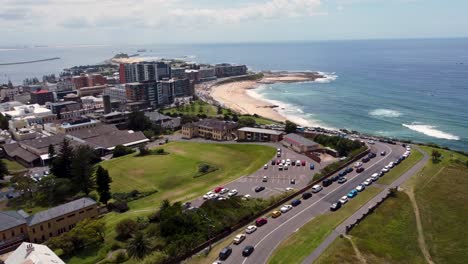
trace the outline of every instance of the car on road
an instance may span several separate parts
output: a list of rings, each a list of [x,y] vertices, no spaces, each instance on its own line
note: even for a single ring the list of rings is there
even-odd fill
[[[295,207],[301,204],[301,200],[297,199],[296,199],[292,201],[291,204],[291,205]]]
[[[267,223],[267,219],[265,218],[259,218],[255,221],[255,225],[258,227],[265,225]]]
[[[219,197],[220,196],[216,193],[213,193],[209,195],[209,199],[215,199]]]
[[[362,183],[366,186],[368,186],[372,184],[372,180],[373,179],[369,178],[367,179]]]
[[[346,196],[344,196],[339,199],[340,203],[344,205],[344,204],[348,202],[348,197]]]
[[[332,184],[333,182],[333,180],[329,178],[330,179],[324,179],[322,182],[323,186],[326,187]]]
[[[273,211],[271,216],[273,217],[271,218],[276,218],[280,216],[281,216],[281,212],[277,210],[275,211]]]
[[[385,156],[386,155],[386,151],[382,151],[380,154],[381,156]]]
[[[366,157],[364,157],[364,159],[363,157],[361,161],[364,163],[366,163],[370,161],[370,158]]]
[[[375,145],[375,141],[373,140],[369,140],[368,143],[373,145],[374,143]]]
[[[306,166],[306,161],[304,160],[302,160],[301,163],[302,166]]]
[[[283,165],[281,164],[278,165],[278,170],[281,171],[283,170]]]
[[[288,170],[289,167],[288,164],[286,164],[283,166],[283,170]]]
[[[206,200],[211,198],[209,197],[213,194],[215,194],[211,191],[209,192],[204,195],[203,194],[203,199],[204,199]]]
[[[348,167],[344,170],[348,173],[350,173],[354,170],[353,169],[352,167]]]
[[[380,178],[379,177],[378,173],[375,173],[371,175],[371,177],[372,181],[376,181]]]
[[[276,161],[274,160],[272,160],[271,163],[271,165],[276,165]]]
[[[219,193],[225,188],[223,187],[219,186],[221,187],[216,187],[214,190],[215,193]]]
[[[268,179],[267,176],[263,176],[262,181],[263,182],[267,182]]]
[[[362,162],[356,162],[355,164],[354,162],[354,167],[357,168],[361,167],[362,166]]]
[[[314,185],[312,188],[312,192],[315,193],[321,192],[320,191],[324,188],[320,185]]]
[[[233,243],[236,245],[240,244],[240,243],[246,239],[246,235],[242,233],[237,235],[236,235],[234,239],[233,238]]]
[[[264,169],[268,169],[268,164],[264,164]]]
[[[347,180],[347,178],[345,177],[340,177],[337,182],[340,184],[345,183]]]
[[[248,257],[249,256],[253,253],[254,249],[254,247],[250,245],[248,246],[247,246],[243,249],[242,254],[244,257]]]
[[[340,177],[342,177],[346,175],[348,173],[346,171],[342,171],[337,175]]]
[[[257,230],[257,227],[255,225],[251,225],[247,227],[245,231],[247,234],[251,234]]]
[[[314,170],[314,164],[312,162],[309,167],[310,167],[310,170]]]
[[[230,191],[229,190],[228,197],[232,197],[238,194],[238,191],[235,189],[234,189]]]
[[[377,157],[375,156],[377,155],[373,152],[370,153],[366,156],[370,159]]]
[[[291,179],[290,182],[290,184],[295,184],[296,183],[295,179]]]
[[[281,160],[281,164],[284,164],[282,165],[286,164],[286,161],[285,160]]]
[[[348,198],[354,198],[358,193],[358,191],[354,189],[350,191],[347,195]]]
[[[276,161],[276,165],[277,165],[281,164],[281,160],[277,159]]]
[[[227,188],[223,188],[220,192],[220,194],[224,194],[229,192],[229,189]]]
[[[364,184],[360,184],[354,189],[358,191],[359,192],[363,192],[361,191],[365,190],[365,185]]]
[[[331,204],[330,209],[331,211],[335,211],[341,208],[341,202],[339,201],[336,202]]]
[[[386,166],[383,168],[382,168],[381,172],[385,173],[384,174],[388,172],[389,172],[389,168]]]
[[[302,195],[302,197],[305,201],[306,200],[312,197],[312,193],[308,192],[304,192]]]
[[[281,152],[277,152],[277,157],[281,157]]]
[[[255,192],[257,192],[257,193],[262,191],[266,189],[265,188],[264,186],[258,186],[256,187],[255,188]]]
[[[338,175],[334,175],[336,176],[332,176],[331,179],[334,183],[336,181],[341,177]]]
[[[355,172],[360,173],[364,171],[364,167],[360,167],[355,170],[357,171]]]
[[[227,248],[223,248],[219,254],[219,259],[223,261],[227,259],[231,254],[232,253],[232,249],[229,247],[225,247]]]
[[[281,213],[285,213],[291,210],[293,207],[292,205],[285,205],[280,208]]]

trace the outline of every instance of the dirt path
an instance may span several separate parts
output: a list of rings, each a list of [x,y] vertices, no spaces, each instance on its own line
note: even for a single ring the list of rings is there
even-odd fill
[[[367,262],[366,260],[361,253],[357,246],[352,239],[352,237],[348,235],[343,235],[344,238],[348,239],[352,246],[356,256],[359,259],[360,263],[367,264]]]
[[[413,188],[410,189],[406,191],[408,195],[412,204],[414,213],[415,213],[416,220],[418,235],[418,242],[420,249],[422,252],[427,263],[432,264],[434,264],[424,239],[424,233],[421,221],[420,211],[419,210],[418,205],[416,201]]]

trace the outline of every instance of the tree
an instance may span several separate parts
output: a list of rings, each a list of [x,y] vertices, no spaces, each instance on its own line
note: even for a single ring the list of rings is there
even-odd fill
[[[127,252],[129,256],[140,260],[142,259],[151,252],[151,250],[150,241],[145,237],[143,233],[139,232],[137,232],[133,238],[129,240],[127,247]]]
[[[113,155],[114,159],[116,157],[124,156],[133,153],[134,151],[133,149],[122,145],[118,145],[114,148]]]
[[[60,150],[58,154],[53,160],[52,163],[51,170],[52,174],[58,177],[59,178],[70,178],[72,160],[73,158],[73,148],[72,148],[68,139],[64,139],[60,146]]]
[[[5,162],[3,161],[5,160],[0,159],[0,179],[3,180],[5,175],[8,175],[9,173],[8,169]]]
[[[51,143],[48,147],[48,152],[49,162],[49,166],[52,166],[52,162],[54,158],[56,155],[55,149],[53,145]]]
[[[240,117],[238,123],[239,128],[246,127],[254,127],[256,124],[256,120],[251,117]]]
[[[2,114],[0,114],[0,128],[4,130],[7,130],[9,127],[9,121],[7,117],[6,117]]]
[[[294,123],[288,120],[286,120],[285,125],[285,132],[289,134],[290,133],[295,133],[297,129],[297,125]]]
[[[73,160],[71,166],[71,172],[72,180],[75,186],[76,187],[87,195],[94,189],[96,184],[94,174],[94,167],[91,160],[94,154],[94,150],[88,146],[82,145],[76,148]]]
[[[431,154],[433,163],[435,163],[439,161],[442,155],[438,150],[432,150],[432,153]]]
[[[220,115],[223,113],[222,109],[219,105],[217,108],[217,114]]]
[[[150,119],[146,116],[145,116],[143,112],[135,111],[131,113],[130,114],[127,123],[127,128],[131,130],[140,131],[150,130],[152,127],[152,123]]]
[[[34,199],[37,203],[41,205],[48,206],[61,203],[67,199],[68,197],[73,196],[75,192],[70,179],[62,178],[58,178],[53,175],[49,175],[42,178],[37,184],[37,190],[35,193],[35,199]]]
[[[99,201],[104,204],[107,204],[111,197],[110,184],[112,181],[111,177],[109,175],[108,171],[100,166],[98,166],[96,172],[96,184],[97,188],[96,189],[99,195]]]
[[[232,121],[237,122],[239,121],[239,118],[237,114],[233,114],[232,119]]]
[[[139,154],[137,155],[141,156],[145,156],[151,154],[151,152],[146,146],[142,145],[140,146],[139,147]]]
[[[125,240],[129,238],[136,232],[138,227],[138,223],[135,221],[131,219],[124,219],[117,223],[115,230],[117,234],[117,239],[121,240]]]

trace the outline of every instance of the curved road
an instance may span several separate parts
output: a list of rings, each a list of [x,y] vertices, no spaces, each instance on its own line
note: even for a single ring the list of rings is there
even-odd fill
[[[378,155],[369,162],[364,164],[365,171],[361,173],[352,172],[346,175],[348,181],[343,184],[334,183],[307,200],[302,200],[302,204],[294,208],[290,211],[275,219],[269,218],[267,224],[258,228],[256,232],[247,236],[247,238],[239,245],[231,245],[233,252],[224,263],[242,264],[251,263],[253,264],[266,263],[275,248],[286,238],[315,217],[328,211],[331,203],[336,201],[358,185],[368,178],[374,173],[379,171],[390,162],[394,161],[404,153],[405,149],[400,145],[392,145],[376,142],[376,144],[371,146],[371,150]],[[255,246],[255,250],[250,257],[242,257],[242,250],[247,245]],[[388,152],[385,156],[379,156],[382,151]]]

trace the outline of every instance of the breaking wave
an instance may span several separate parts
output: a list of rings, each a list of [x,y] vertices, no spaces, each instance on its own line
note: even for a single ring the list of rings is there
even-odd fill
[[[461,138],[459,137],[440,130],[436,129],[437,127],[436,126],[426,125],[415,122],[411,124],[402,124],[403,126],[415,131],[416,131],[435,138],[451,140],[458,140]]]
[[[387,117],[392,118],[399,117],[403,114],[400,112],[395,110],[387,109],[376,109],[369,112],[369,115],[379,117]]]

